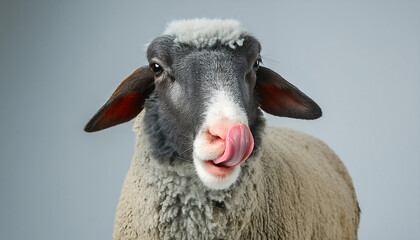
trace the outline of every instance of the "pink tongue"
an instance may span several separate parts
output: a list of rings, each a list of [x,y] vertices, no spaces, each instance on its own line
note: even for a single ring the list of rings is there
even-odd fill
[[[253,137],[248,127],[244,124],[240,124],[231,127],[228,131],[226,136],[225,143],[225,150],[223,154],[212,162],[220,166],[230,167],[235,166],[241,163],[247,159],[251,153],[254,146],[254,142]]]

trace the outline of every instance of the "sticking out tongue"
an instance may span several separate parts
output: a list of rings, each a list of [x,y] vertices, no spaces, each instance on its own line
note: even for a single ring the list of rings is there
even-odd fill
[[[253,137],[248,127],[244,124],[238,124],[240,125],[235,125],[230,128],[227,133],[225,140],[225,150],[223,154],[219,157],[212,161],[219,166],[230,167],[235,166],[241,163],[247,159],[251,153],[254,146],[254,142]]]

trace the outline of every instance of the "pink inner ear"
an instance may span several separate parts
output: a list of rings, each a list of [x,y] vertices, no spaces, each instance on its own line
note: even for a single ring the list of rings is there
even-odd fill
[[[260,94],[261,104],[261,108],[265,111],[273,114],[277,113],[276,115],[282,112],[287,112],[291,110],[305,110],[306,108],[302,103],[298,94],[291,89],[287,88],[282,88],[275,85],[261,83],[258,87],[258,90]]]
[[[136,116],[141,110],[144,102],[144,98],[142,98],[140,92],[135,92],[131,94],[120,98],[115,101],[102,115],[97,122],[107,127],[122,123],[130,120]]]

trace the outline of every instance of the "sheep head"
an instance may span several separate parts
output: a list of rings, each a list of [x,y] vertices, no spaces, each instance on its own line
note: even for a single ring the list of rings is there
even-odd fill
[[[189,161],[194,165],[198,176],[205,185],[212,189],[227,189],[238,179],[241,165],[252,153],[254,148],[259,146],[264,120],[260,108],[268,113],[278,116],[306,119],[315,119],[321,116],[321,110],[315,102],[272,70],[261,66],[261,45],[254,37],[247,33],[236,20],[217,20],[197,19],[184,21],[177,21],[170,23],[164,34],[154,39],[149,45],[147,50],[148,66],[141,67],[123,81],[108,101],[94,116],[85,127],[86,132],[98,131],[131,120],[146,107],[144,122],[147,134],[152,146],[151,152],[158,160]]]

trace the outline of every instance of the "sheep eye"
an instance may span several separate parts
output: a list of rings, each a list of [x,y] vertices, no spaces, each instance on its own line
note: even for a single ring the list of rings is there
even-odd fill
[[[159,64],[155,63],[153,63],[152,65],[151,63],[151,68],[156,77],[157,77],[163,73],[163,69]]]
[[[260,65],[260,62],[262,61],[258,60],[254,63],[253,68],[256,72],[257,71]]]

